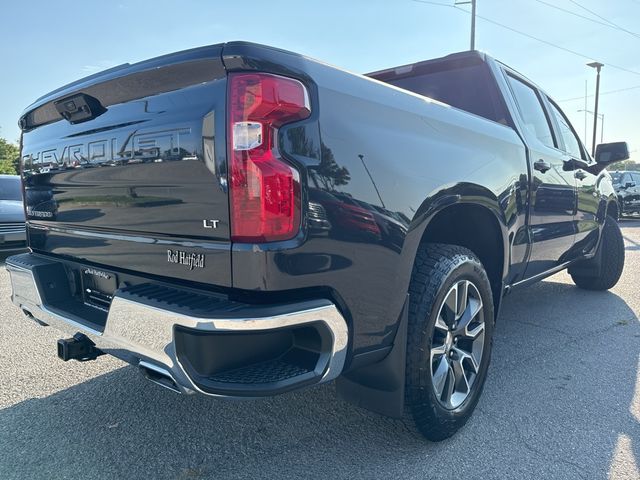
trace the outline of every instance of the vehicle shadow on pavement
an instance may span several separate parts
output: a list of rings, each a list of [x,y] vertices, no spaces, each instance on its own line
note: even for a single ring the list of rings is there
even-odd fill
[[[623,235],[624,240],[627,245],[625,246],[625,250],[629,251],[632,250],[640,250],[640,243],[632,239],[628,236]]]
[[[624,229],[632,228],[636,228],[640,227],[640,218],[638,217],[633,218],[627,217],[623,218],[618,221],[620,227]]]
[[[591,292],[574,287],[567,273],[563,273],[551,278],[564,281],[546,281],[516,292],[505,303],[494,344],[492,381],[487,384],[482,410],[487,411],[487,405],[505,396],[517,407],[509,406],[507,411],[494,410],[493,419],[517,434],[508,438],[506,446],[518,441],[537,458],[560,467],[550,478],[565,477],[573,470],[577,478],[604,478],[610,473],[615,455],[623,455],[628,471],[621,478],[636,478],[640,461],[640,367],[638,362],[640,353],[640,324],[637,316],[624,300],[612,292]],[[622,439],[633,439],[625,452],[618,452]]]
[[[635,313],[615,293],[585,292],[565,283],[546,281],[510,295],[506,300],[496,334],[492,364],[485,392],[470,423],[451,439],[438,444],[427,443],[414,436],[399,422],[361,410],[336,398],[333,383],[265,400],[234,402],[195,396],[181,396],[144,381],[134,367],[121,368],[43,398],[34,398],[0,410],[0,478],[181,478],[508,478],[602,478],[607,475],[621,435],[632,438],[631,454],[637,466],[640,462],[640,428],[629,407],[637,388],[640,329]],[[50,352],[33,352],[33,356],[47,357],[43,363],[54,362],[53,344]],[[30,378],[14,378],[15,384],[3,388],[18,388]],[[72,374],[75,367],[63,365]]]
[[[640,250],[640,243],[632,239],[628,232],[625,232],[627,229],[632,228],[640,227],[640,222],[636,219],[632,219],[626,218],[619,221],[619,225],[623,230],[623,236],[625,243],[625,250],[630,251],[636,251]]]

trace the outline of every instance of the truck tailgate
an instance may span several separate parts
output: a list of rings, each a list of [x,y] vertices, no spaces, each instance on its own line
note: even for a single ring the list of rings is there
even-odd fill
[[[108,268],[143,271],[149,274],[225,286],[231,285],[229,214],[226,174],[225,120],[226,76],[221,59],[221,44],[170,55],[131,65],[125,65],[81,80],[47,95],[28,108],[21,119],[23,171],[30,243],[33,251],[69,256]]]

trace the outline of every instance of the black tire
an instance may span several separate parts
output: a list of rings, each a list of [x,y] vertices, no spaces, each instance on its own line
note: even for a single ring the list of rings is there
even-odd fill
[[[604,222],[600,244],[598,247],[598,251],[594,259],[583,261],[569,268],[569,272],[575,284],[581,289],[602,291],[607,290],[615,286],[619,280],[623,271],[625,258],[625,254],[624,241],[619,227],[616,221],[608,215]],[[600,265],[597,264],[599,258]]]
[[[622,198],[618,197],[617,204],[617,210],[616,221],[618,222],[622,220],[624,216],[624,211],[623,206],[624,204]]]
[[[410,285],[410,301],[407,350],[405,406],[406,420],[410,427],[430,441],[441,441],[451,436],[464,426],[477,404],[484,385],[490,359],[494,322],[494,310],[491,286],[484,268],[479,259],[469,250],[463,247],[440,244],[422,244],[418,251]],[[446,296],[462,281],[470,281],[474,286],[482,301],[482,312],[484,327],[482,343],[483,349],[478,368],[465,400],[455,408],[445,408],[437,395],[432,370],[437,362],[431,352],[436,328],[443,328],[435,326]],[[447,367],[454,371],[453,365],[456,360],[447,358]],[[442,392],[447,387],[442,383]],[[448,369],[446,379],[450,381]]]

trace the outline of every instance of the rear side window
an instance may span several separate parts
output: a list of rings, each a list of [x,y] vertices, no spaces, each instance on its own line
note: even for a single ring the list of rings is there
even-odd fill
[[[556,147],[550,126],[539,97],[537,93],[533,88],[519,80],[509,75],[508,78],[521,116],[529,132],[545,145],[551,147]]]
[[[494,80],[483,64],[477,64],[421,73],[412,73],[409,77],[393,78],[384,81],[390,84],[433,99],[479,116],[507,125],[509,121],[499,103],[496,93],[493,88]]]
[[[580,143],[569,121],[556,105],[550,101],[551,109],[559,128],[559,133],[564,143],[564,150],[573,157],[579,159],[584,159]]]

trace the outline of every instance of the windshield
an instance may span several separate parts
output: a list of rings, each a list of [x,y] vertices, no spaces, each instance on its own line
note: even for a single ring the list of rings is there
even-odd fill
[[[0,178],[0,200],[5,200],[22,201],[22,194],[20,177],[8,177]]]
[[[616,173],[611,173],[612,181],[612,183],[616,184],[620,183],[623,175],[623,173],[615,172]]]

